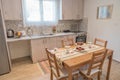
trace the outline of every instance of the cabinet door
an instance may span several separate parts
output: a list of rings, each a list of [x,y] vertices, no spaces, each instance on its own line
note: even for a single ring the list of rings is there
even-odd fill
[[[77,20],[78,19],[82,19],[83,13],[83,0],[73,0],[73,5],[72,9],[73,15],[73,19]]]
[[[72,19],[77,20],[82,19],[83,13],[83,0],[62,0],[62,19],[65,20],[71,20]]]
[[[44,52],[45,51],[44,48],[45,50],[44,45],[44,39],[37,39],[35,40],[31,40],[31,55],[33,63],[44,60],[45,56],[46,56]]]
[[[60,37],[56,37],[56,46],[57,48],[61,48],[62,46],[62,40],[66,40],[67,38],[67,36],[58,36]]]
[[[78,7],[79,2],[78,4],[78,0],[73,0],[73,5],[72,9],[73,15],[73,19],[78,19],[78,8],[80,5]]]
[[[51,37],[53,38],[47,38],[47,47],[50,49],[54,49],[56,46],[56,37]]]
[[[72,15],[72,10],[73,0],[62,0],[62,18],[63,20],[67,20],[72,19],[73,13]]]
[[[49,48],[48,43],[48,38],[44,38],[43,41],[42,48],[41,52],[43,56],[42,55],[42,60],[40,61],[47,60],[47,57],[46,48]]]
[[[22,20],[22,0],[2,0],[2,4],[4,17],[5,20]]]
[[[84,5],[83,0],[78,0],[78,12],[77,19],[82,19],[83,17],[83,3]]]

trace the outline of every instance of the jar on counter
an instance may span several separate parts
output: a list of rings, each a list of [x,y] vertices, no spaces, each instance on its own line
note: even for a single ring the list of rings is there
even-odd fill
[[[56,26],[53,26],[52,28],[52,32],[55,33],[56,33]]]

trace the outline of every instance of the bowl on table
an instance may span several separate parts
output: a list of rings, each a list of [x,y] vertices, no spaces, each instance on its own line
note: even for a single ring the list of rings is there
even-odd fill
[[[81,51],[86,50],[84,48],[80,47],[76,47],[76,50]]]

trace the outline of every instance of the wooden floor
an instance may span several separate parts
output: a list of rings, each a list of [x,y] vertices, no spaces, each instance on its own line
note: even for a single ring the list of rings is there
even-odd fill
[[[6,74],[2,76],[0,76],[0,80],[39,80],[39,78],[43,75],[41,69],[40,71],[39,64],[38,63],[34,64],[32,64],[32,62],[29,58],[25,58],[25,59],[18,60],[13,62],[13,66],[12,71],[8,74]]]
[[[45,75],[42,70],[39,66],[39,63],[33,64],[32,63],[30,59],[29,58],[25,58],[23,59],[17,60],[13,62],[13,67],[12,71],[8,74],[7,74],[0,76],[0,80],[40,80],[40,78],[44,75]],[[110,80],[120,80],[120,63],[115,61],[113,61],[111,73]],[[104,75],[106,72],[106,67],[104,64],[103,73]],[[105,64],[107,64],[107,60],[106,59]]]

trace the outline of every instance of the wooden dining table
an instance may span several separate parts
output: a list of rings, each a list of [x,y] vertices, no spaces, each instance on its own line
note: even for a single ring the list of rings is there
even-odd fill
[[[90,53],[88,54],[82,55],[74,58],[63,61],[64,67],[67,69],[68,73],[68,80],[72,80],[72,72],[77,69],[78,69],[86,64],[88,64],[90,61],[92,57],[92,53]],[[111,66],[113,54],[113,52],[111,49],[110,52],[107,53],[107,57],[109,61],[108,64],[107,72],[106,76],[106,80],[109,80],[109,78]]]
[[[72,73],[73,71],[78,69],[86,64],[88,64],[90,61],[92,57],[92,53],[100,50],[95,50],[95,51],[88,53],[87,53],[83,55],[78,56],[71,58],[68,59],[63,61],[62,63],[64,68],[65,67],[68,72],[68,80],[72,80]],[[106,76],[106,80],[109,80],[109,78],[111,66],[113,54],[113,51],[109,49],[107,49],[107,56],[105,57],[109,60],[108,65]],[[103,49],[99,49],[102,50],[106,49],[107,48],[101,48]]]

